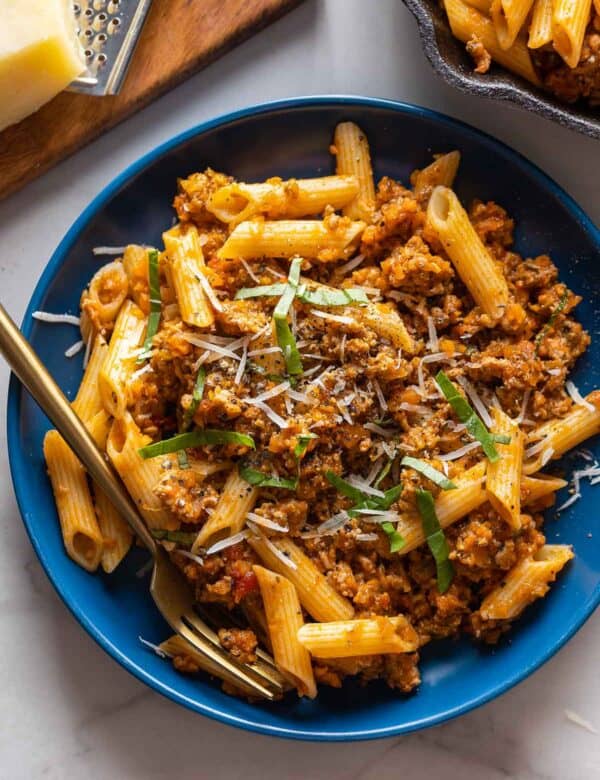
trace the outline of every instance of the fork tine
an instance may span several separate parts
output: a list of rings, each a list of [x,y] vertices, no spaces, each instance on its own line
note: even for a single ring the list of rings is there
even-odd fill
[[[268,661],[258,660],[253,663],[243,664],[239,664],[242,669],[250,669],[254,674],[274,688],[276,692],[281,694],[289,687],[286,680],[275,666],[273,661],[267,655]],[[220,652],[225,652],[221,645],[217,634],[195,613],[190,613],[189,611],[184,614],[183,618],[188,626],[195,631],[206,640],[212,643],[214,647],[219,649]]]
[[[276,694],[267,688],[247,672],[238,664],[230,659],[223,650],[219,651],[210,641],[199,635],[193,630],[181,619],[173,628],[201,654],[207,659],[208,665],[215,668],[215,674],[222,679],[226,680],[237,688],[254,696],[258,695],[271,701],[276,700]]]
[[[196,604],[195,609],[207,624],[209,628],[215,626],[228,628],[229,627],[243,628],[247,626],[233,614],[227,610],[222,609],[204,604]],[[277,680],[282,688],[286,691],[293,689],[293,686],[280,671],[271,655],[259,645],[254,652],[260,660],[260,667],[268,666],[268,679],[273,680]],[[258,672],[257,664],[250,664]],[[219,638],[214,634],[216,642]]]

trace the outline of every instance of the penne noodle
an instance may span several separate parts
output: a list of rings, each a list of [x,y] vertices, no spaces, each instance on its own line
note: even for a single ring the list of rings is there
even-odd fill
[[[253,508],[257,500],[259,493],[258,488],[252,486],[241,477],[236,466],[229,474],[218,502],[211,516],[199,532],[192,546],[192,552],[197,553],[201,547],[207,547],[223,538],[234,535],[241,531],[246,521],[247,515]]]
[[[109,459],[121,478],[138,509],[150,529],[165,529],[172,530],[178,527],[179,523],[163,506],[159,498],[155,495],[154,490],[163,475],[161,461],[157,458],[143,459],[137,451],[151,442],[150,437],[142,434],[129,414],[122,418],[114,420],[109,433],[106,449]]]
[[[465,0],[467,5],[476,9],[486,16],[490,16],[490,9],[492,0]]]
[[[560,55],[569,67],[576,68],[581,58],[582,49],[586,28],[590,20],[591,0],[555,0],[552,25],[553,44],[554,48]]]
[[[103,550],[103,540],[96,518],[85,471],[74,454],[57,431],[51,430],[45,436],[43,446],[45,458],[53,490],[65,547],[69,556],[78,564],[89,571],[95,571],[100,563]]]
[[[76,396],[71,406],[82,422],[87,422],[103,409],[103,404],[98,385],[100,372],[108,353],[108,346],[101,335],[96,335],[91,355]]]
[[[105,265],[98,270],[90,282],[88,290],[83,295],[85,309],[91,314],[93,312],[95,320],[100,322],[104,326],[112,324],[116,318],[127,296],[129,286],[127,276],[123,268],[123,264],[117,260]]]
[[[357,177],[353,175],[338,175],[309,179],[293,179],[285,181],[278,178],[273,178],[261,183],[251,184],[240,182],[233,183],[220,188],[211,197],[207,205],[207,210],[231,227],[259,215],[269,219],[295,219],[317,215],[323,212],[327,206],[340,209],[354,199],[360,189]]]
[[[500,516],[516,531],[521,527],[520,508],[520,490],[523,459],[524,436],[518,425],[500,409],[495,407],[490,410],[493,423],[491,433],[508,436],[510,440],[509,444],[496,443],[496,448],[500,457],[496,462],[488,464],[487,470],[486,489],[488,499]]]
[[[93,488],[95,508],[99,527],[104,541],[101,561],[102,569],[107,573],[114,571],[130,549],[133,539],[133,533],[127,524],[120,516],[103,491],[94,484]]]
[[[406,653],[416,651],[420,644],[418,635],[408,620],[403,616],[389,617],[377,616],[373,618],[321,623],[311,623],[303,625],[298,631],[298,641],[316,658],[343,658],[369,655]]]
[[[437,186],[443,186],[451,188],[454,182],[460,162],[460,152],[453,151],[438,157],[429,165],[415,174],[413,184],[414,194],[421,204],[425,204],[428,202],[433,190]]]
[[[529,33],[528,44],[529,48],[537,49],[551,42],[553,35],[552,24],[553,26],[553,12],[554,0],[535,0],[533,7],[532,18]]]
[[[256,220],[243,222],[236,227],[217,254],[220,259],[250,259],[263,257],[290,258],[297,256],[316,259],[326,262],[349,258],[356,248],[365,227],[365,222],[332,216],[325,220],[291,220],[269,221]]]
[[[533,557],[519,562],[506,576],[500,586],[492,591],[483,601],[479,611],[483,620],[508,620],[516,618],[533,601],[544,596],[549,589],[549,584],[555,580],[557,574],[574,555],[569,545],[544,545]]]
[[[413,340],[406,328],[402,319],[393,306],[387,303],[370,303],[365,306],[355,307],[348,313],[356,319],[363,322],[380,336],[388,340],[396,349],[400,349],[409,354],[414,354],[416,348]]]
[[[316,697],[317,690],[311,663],[310,655],[298,638],[298,634],[304,625],[302,611],[296,590],[293,584],[283,576],[268,570],[261,566],[254,565],[253,570],[257,578],[264,606],[269,636],[275,662],[281,673],[290,679],[296,687],[299,696]]]
[[[461,0],[445,0],[445,7],[453,35],[466,44],[475,36],[483,45],[494,61],[534,84],[540,87],[540,81],[536,73],[525,41],[520,38],[516,39],[510,48],[504,49],[500,44],[493,23],[489,18]]]
[[[173,286],[183,321],[190,325],[202,328],[210,327],[214,322],[214,313],[200,280],[201,276],[205,273],[205,263],[198,233],[195,227],[191,226],[184,230],[179,224],[162,234],[163,240],[170,259],[170,281]]]
[[[354,122],[342,122],[337,125],[334,134],[334,146],[336,158],[336,171],[338,175],[350,175],[355,177],[358,182],[358,192],[353,200],[344,207],[343,214],[353,219],[359,219],[367,222],[371,221],[376,203],[375,190],[369,145],[365,134]]]
[[[532,7],[533,0],[492,0],[490,12],[500,46],[505,50],[509,49],[514,43]]]
[[[98,376],[98,386],[103,405],[107,412],[116,418],[124,417],[127,409],[128,397],[127,388],[136,365],[137,351],[143,341],[147,320],[140,308],[129,299],[124,304],[119,313],[110,341],[106,357]]]
[[[486,248],[473,227],[466,212],[453,191],[446,187],[439,186],[434,189],[429,202],[427,213],[428,222],[435,231],[457,271],[476,303],[489,318],[493,324],[502,317],[509,303],[509,292],[506,280],[501,270]]]
[[[483,505],[489,499],[484,484],[486,473],[486,462],[481,462],[453,480],[458,488],[440,493],[435,502],[436,513],[442,530],[465,517],[471,512]],[[560,479],[539,474],[535,477],[523,477],[520,486],[524,494],[524,498],[521,503],[527,505],[553,493],[565,486],[566,482]],[[426,542],[419,516],[402,515],[397,525],[397,530],[405,540],[405,545],[398,551],[402,556]]]
[[[354,609],[349,601],[336,591],[308,557],[289,539],[281,538],[268,540],[264,537],[250,536],[247,541],[267,567],[271,570],[286,577],[296,587],[301,604],[315,620],[322,622],[351,619],[354,614]],[[284,563],[282,558],[289,560],[290,564]]]
[[[123,268],[128,278],[129,290],[129,295],[145,314],[149,314],[150,308],[149,271],[148,262],[148,249],[142,246],[130,244],[125,249],[123,257]]]
[[[523,467],[523,474],[530,474],[542,467],[549,453],[552,459],[556,459],[594,435],[600,433],[600,390],[595,390],[587,396],[586,400],[596,408],[593,412],[583,405],[574,405],[572,409],[564,418],[547,422],[530,433],[527,442],[531,446],[544,442],[537,452],[525,460]]]

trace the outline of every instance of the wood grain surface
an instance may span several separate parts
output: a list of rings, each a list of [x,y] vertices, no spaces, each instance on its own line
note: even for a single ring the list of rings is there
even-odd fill
[[[0,198],[5,197],[40,175],[57,163],[175,86],[300,3],[302,0],[154,0],[121,92],[115,96],[99,97],[63,92],[33,115],[0,133]]]

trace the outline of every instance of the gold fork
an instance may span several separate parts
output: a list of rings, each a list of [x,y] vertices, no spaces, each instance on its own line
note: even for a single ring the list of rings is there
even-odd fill
[[[1,304],[0,305],[0,350],[15,374],[54,425],[94,480],[152,555],[154,563],[150,588],[150,592],[159,611],[174,631],[190,643],[203,657],[205,670],[232,685],[246,695],[274,700],[288,687],[269,655],[262,650],[255,664],[241,664],[220,647],[217,636],[199,616],[195,610],[192,590],[179,570],[171,561],[163,547],[157,544],[138,513],[136,508],[84,425],[72,409],[69,402]]]

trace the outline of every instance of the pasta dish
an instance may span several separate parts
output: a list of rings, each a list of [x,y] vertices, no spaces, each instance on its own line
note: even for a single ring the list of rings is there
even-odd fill
[[[497,63],[568,103],[583,101],[594,107],[600,106],[600,0],[442,0],[453,35],[466,44],[466,51],[474,59],[476,73],[487,73],[492,63]]]
[[[407,694],[419,685],[419,649],[431,641],[463,634],[494,644],[530,603],[543,596],[574,554],[569,544],[546,543],[543,513],[568,482],[552,473],[552,462],[600,431],[600,390],[583,397],[567,376],[591,340],[573,314],[581,298],[567,288],[547,254],[523,259],[512,248],[513,221],[499,204],[476,201],[466,210],[452,189],[461,157],[456,150],[437,156],[403,184],[385,176],[375,185],[367,137],[353,122],[338,124],[331,147],[336,174],[315,178],[247,183],[210,169],[178,181],[175,224],[163,233],[163,249],[135,245],[105,250],[118,256],[96,272],[81,297],[81,340],[87,345],[85,371],[73,407],[122,479],[155,539],[164,546],[193,588],[197,602],[232,618],[219,632],[220,644],[242,662],[253,662],[259,643],[271,649],[277,666],[301,696],[315,697],[318,684],[340,687],[345,676],[380,680]],[[133,542],[131,532],[55,430],[47,433],[43,445],[67,554],[87,570],[114,571]],[[156,647],[184,673],[203,669],[203,658],[179,636]],[[597,463],[576,471],[577,480],[600,475]]]

